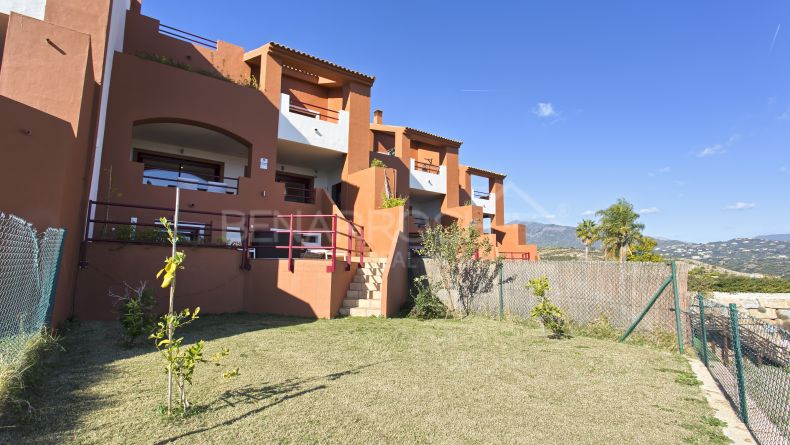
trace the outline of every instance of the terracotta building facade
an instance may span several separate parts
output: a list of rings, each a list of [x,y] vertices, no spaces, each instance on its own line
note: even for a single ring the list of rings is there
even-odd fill
[[[273,42],[249,51],[228,42],[211,40],[142,15],[140,0],[97,0],[88,7],[66,0],[0,1],[0,104],[3,163],[1,210],[27,219],[39,227],[66,227],[67,236],[53,315],[54,324],[73,316],[83,319],[108,319],[117,316],[107,291],[144,282],[157,291],[164,309],[166,292],[156,287],[153,275],[168,253],[159,217],[173,218],[177,189],[179,197],[179,233],[186,256],[185,268],[179,275],[177,305],[215,313],[243,311],[326,318],[342,315],[395,315],[408,296],[408,263],[424,226],[454,222],[477,225],[502,257],[537,261],[536,246],[527,244],[524,226],[504,224],[504,175],[460,164],[461,142],[408,127],[385,124],[382,111],[371,112],[373,77]],[[381,208],[384,199],[396,196],[409,197],[405,207]],[[489,186],[474,191],[472,177],[481,178]],[[370,166],[376,158],[385,166]]]

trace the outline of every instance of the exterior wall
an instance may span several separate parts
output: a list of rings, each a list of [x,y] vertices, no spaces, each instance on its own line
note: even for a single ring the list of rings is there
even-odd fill
[[[58,324],[70,315],[84,215],[84,201],[90,169],[88,164],[94,121],[92,113],[97,87],[94,78],[90,36],[19,14],[12,14],[9,20],[0,75],[0,146],[5,165],[14,165],[13,169],[0,177],[0,187],[5,190],[0,207],[5,212],[19,215],[41,229],[48,227],[63,227],[67,230],[53,313],[53,323]],[[52,72],[58,73],[57,82],[52,81]]]
[[[294,273],[288,270],[287,260],[250,260],[251,271],[239,269],[240,251],[229,249],[194,248],[185,247],[186,258],[184,270],[179,271],[175,302],[177,309],[200,307],[202,313],[232,313],[236,312],[271,313],[308,317],[329,318],[336,315],[342,302],[340,295],[344,294],[354,274],[356,265],[349,271],[344,270],[345,263],[338,262],[334,274],[326,271],[329,260],[294,260]],[[108,243],[92,243],[87,249],[88,267],[80,272],[81,277],[77,291],[80,296],[74,312],[80,319],[115,319],[117,315],[108,291],[120,292],[124,282],[134,286],[143,281],[156,293],[158,312],[166,312],[168,305],[169,291],[158,286],[155,274],[169,250],[164,246],[148,246]]]
[[[439,173],[435,173],[422,171],[415,168],[415,161],[412,157],[410,160],[410,171],[409,182],[410,188],[414,189],[427,191],[435,193],[444,194],[448,193],[448,169],[446,165],[439,166]]]

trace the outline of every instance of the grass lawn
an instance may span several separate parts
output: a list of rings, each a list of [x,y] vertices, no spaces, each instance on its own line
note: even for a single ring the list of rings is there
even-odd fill
[[[223,382],[221,369],[208,365],[198,369],[190,397],[199,412],[168,424],[158,412],[166,387],[161,359],[148,345],[126,350],[117,345],[118,331],[115,323],[86,322],[70,331],[62,341],[65,350],[50,356],[29,401],[36,409],[35,414],[0,429],[0,443],[178,443],[182,444],[289,443],[561,443],[566,444],[589,443],[727,443],[684,359],[676,355],[649,348],[580,337],[563,340],[545,339],[540,329],[523,324],[482,319],[419,321],[404,319],[362,319],[314,320],[252,315],[204,316],[185,329],[187,340],[207,339],[207,356],[225,346],[232,349],[226,365],[240,368],[240,377]]]

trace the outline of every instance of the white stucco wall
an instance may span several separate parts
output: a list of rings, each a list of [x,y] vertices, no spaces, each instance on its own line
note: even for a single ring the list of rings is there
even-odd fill
[[[439,174],[431,173],[415,169],[415,159],[410,159],[410,188],[419,190],[423,190],[437,193],[446,194],[447,190],[447,173],[446,166],[439,166]]]
[[[331,194],[331,187],[336,183],[341,182],[342,168],[342,164],[336,167],[329,167],[325,169],[320,169],[316,171],[315,169],[286,164],[278,163],[277,166],[277,171],[279,171],[312,177],[314,178],[314,188],[320,188],[325,190]]]
[[[486,214],[491,215],[495,214],[496,210],[496,197],[495,193],[489,193],[489,199],[483,199],[479,197],[473,197],[472,201],[474,205],[479,206],[483,208],[483,213]]]
[[[338,111],[338,122],[325,121],[320,119],[290,112],[290,95],[282,94],[281,99],[278,129],[278,138],[324,148],[330,149],[344,153],[348,153],[349,121],[348,112],[343,110]]]
[[[46,0],[0,0],[0,13],[8,14],[14,12],[38,19],[43,20],[45,16]]]

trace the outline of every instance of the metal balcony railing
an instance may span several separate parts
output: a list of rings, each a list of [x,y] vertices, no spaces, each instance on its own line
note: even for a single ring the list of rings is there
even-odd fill
[[[241,267],[249,271],[251,254],[258,248],[252,245],[252,233],[264,227],[267,232],[285,235],[288,240],[282,241],[281,237],[275,237],[275,242],[267,247],[278,250],[286,249],[290,272],[294,271],[294,260],[299,252],[317,254],[331,260],[326,272],[334,272],[336,259],[344,252],[347,269],[351,266],[353,256],[358,255],[360,265],[364,263],[364,228],[336,214],[284,214],[262,215],[240,212],[219,213],[189,209],[179,209],[179,246],[221,248],[238,250],[241,254]],[[89,205],[80,257],[80,267],[88,266],[87,243],[102,242],[168,246],[167,232],[157,219],[163,216],[172,221],[175,213],[173,208],[95,201],[90,201]],[[307,235],[318,235],[318,243],[305,244],[296,239]],[[127,218],[111,217],[111,213],[123,213]],[[234,226],[228,219],[239,221]],[[322,241],[325,237],[329,240],[327,245]],[[261,219],[267,219],[268,223],[262,223]]]
[[[180,29],[159,23],[159,33],[165,35],[184,41],[200,45],[216,51],[218,42]]]
[[[436,174],[440,174],[440,167],[431,163],[420,162],[415,160],[414,165],[415,169],[429,173]]]

